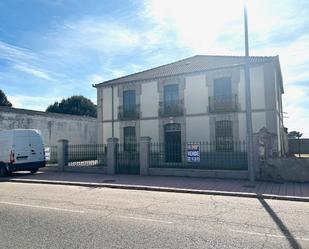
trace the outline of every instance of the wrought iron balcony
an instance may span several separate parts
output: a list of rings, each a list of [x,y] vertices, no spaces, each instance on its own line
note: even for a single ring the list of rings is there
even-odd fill
[[[236,94],[232,94],[230,95],[210,96],[209,99],[209,112],[212,113],[234,112],[236,112],[238,109],[238,98]]]
[[[139,119],[140,117],[140,107],[139,105],[135,105],[134,108],[129,108],[131,109],[124,110],[123,106],[119,106],[118,109],[118,119],[121,120],[132,120]]]
[[[180,101],[177,101],[170,103],[159,102],[159,116],[162,117],[180,116],[184,115],[183,100],[178,100]]]

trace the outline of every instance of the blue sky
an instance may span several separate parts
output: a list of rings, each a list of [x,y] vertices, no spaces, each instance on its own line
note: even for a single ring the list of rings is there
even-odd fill
[[[242,0],[218,0],[214,1],[200,0],[181,1],[171,0],[116,0],[112,1],[96,0],[83,1],[79,0],[0,0],[0,87],[6,94],[15,107],[42,110],[55,101],[76,94],[81,94],[96,102],[96,92],[92,84],[167,63],[197,54],[243,55],[243,45]],[[285,125],[291,130],[299,130],[309,137],[309,111],[309,2],[305,0],[248,0],[250,43],[250,55],[280,55],[285,91],[284,97]]]

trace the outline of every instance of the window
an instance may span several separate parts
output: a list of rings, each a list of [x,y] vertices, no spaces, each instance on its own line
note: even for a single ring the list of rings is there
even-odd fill
[[[124,151],[136,151],[136,136],[135,127],[131,126],[124,128]]]
[[[232,151],[233,149],[233,132],[232,121],[226,120],[222,120],[224,121],[216,121],[215,125],[216,145],[216,150],[219,151]]]
[[[232,95],[232,87],[231,78],[227,77],[223,78],[219,78],[214,80],[214,95],[209,97],[209,107],[210,112],[216,113],[219,112],[232,112],[237,110],[237,96],[236,94]]]
[[[174,84],[172,85],[168,85],[164,87],[164,105],[165,107],[169,107],[173,106],[178,105],[179,101],[179,96],[178,85]]]
[[[136,95],[135,90],[127,90],[123,92],[123,109],[124,115],[129,114],[135,113],[136,107]]]
[[[179,97],[179,91],[178,86],[177,84],[173,84],[171,85],[166,85],[164,88],[164,101],[162,110],[161,110],[163,115],[170,115],[172,116],[177,115],[181,115],[182,111],[180,104]]]
[[[232,93],[232,89],[231,78],[227,77],[223,78],[219,78],[214,80],[214,96],[230,96]]]

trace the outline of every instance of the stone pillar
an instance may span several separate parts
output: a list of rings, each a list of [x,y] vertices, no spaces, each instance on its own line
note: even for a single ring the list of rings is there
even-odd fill
[[[259,135],[258,133],[254,133],[253,136],[253,164],[255,175],[255,177],[259,179],[261,175],[261,160],[263,160],[263,155],[260,153],[264,153],[263,152],[262,148],[259,142]]]
[[[115,174],[116,172],[116,157],[118,141],[118,138],[108,138],[107,141],[107,174]]]
[[[58,170],[60,171],[64,171],[65,167],[68,163],[68,145],[69,141],[65,139],[62,139],[58,140],[57,158],[58,160]]]
[[[144,136],[146,137],[140,137],[140,171],[140,175],[148,175],[148,170],[150,162],[150,147],[151,139],[152,138]]]
[[[272,157],[274,153],[273,152],[274,145],[273,144],[273,135],[270,133],[268,131],[264,126],[263,128],[259,130],[259,132],[254,134],[253,138],[254,144],[254,157],[255,171],[258,177],[263,178],[264,176],[264,172],[266,172],[267,164],[267,160]]]

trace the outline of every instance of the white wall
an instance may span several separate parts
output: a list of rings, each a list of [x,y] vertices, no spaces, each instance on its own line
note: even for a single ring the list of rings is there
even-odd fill
[[[252,115],[252,125],[253,131],[254,133],[258,132],[261,128],[266,127],[266,113],[264,112],[253,112]],[[240,113],[238,114],[239,132],[239,136],[240,140],[246,140],[246,113]]]
[[[43,138],[44,143],[46,146],[57,145],[59,139],[67,139],[72,144],[92,144],[97,143],[98,137],[97,129],[98,129],[96,118],[78,116],[52,113],[48,113],[36,111],[13,108],[0,107],[0,130],[21,129],[35,129],[39,130]]]
[[[103,101],[103,88],[97,88],[97,118],[100,123],[102,120],[103,115],[102,111]]]
[[[245,94],[245,83],[244,70],[240,70],[240,79],[238,91],[238,99],[240,106],[240,110],[245,110],[246,106],[245,99],[246,101]]]
[[[120,138],[120,123],[118,122],[114,122],[114,137],[118,138],[119,140]]]
[[[190,114],[205,113],[207,109],[208,99],[208,88],[206,85],[205,73],[200,75],[188,76],[186,78],[186,87],[184,91],[184,101],[187,115],[188,114]]]
[[[159,140],[159,120],[157,119],[153,120],[141,120],[140,123],[140,128],[141,136],[148,136],[152,138],[152,142],[158,142]]]
[[[246,140],[246,114],[244,113],[238,113],[238,117],[239,131],[239,140],[244,141]]]
[[[102,88],[103,94],[102,93],[103,99],[103,120],[112,120],[112,88],[108,87],[104,87],[106,88]],[[114,86],[114,119],[117,119],[118,115],[119,98],[118,97],[118,87],[116,86]]]
[[[141,97],[141,101],[140,105],[141,107],[142,117],[157,117],[158,115],[159,95],[157,88],[157,83],[156,81],[153,81],[142,84],[142,88],[141,93],[142,91]]]
[[[253,112],[252,115],[252,121],[253,131],[254,133],[258,132],[261,128],[266,127],[266,113],[264,112]]]
[[[210,141],[210,136],[209,117],[207,116],[201,116],[197,117],[187,117],[186,120],[186,138],[188,142],[193,141],[191,142],[204,141]]]
[[[107,139],[112,137],[112,122],[105,122],[107,123],[103,123],[103,143],[107,143]],[[120,133],[119,123],[120,122],[115,121],[114,124],[114,137],[119,139],[120,136],[119,131]]]
[[[118,106],[120,105],[119,101],[118,92],[118,87],[116,86],[114,86],[114,120],[117,120],[118,118]]]
[[[104,139],[104,133],[103,129],[104,123],[100,122],[98,122],[98,130],[97,135],[98,133],[98,138],[97,140],[99,144],[101,144],[105,142]]]
[[[252,109],[264,109],[265,107],[265,93],[264,86],[265,88],[264,77],[264,70],[263,66],[255,66],[250,68],[250,73],[251,93]],[[239,84],[238,97],[239,103],[241,107],[241,110],[245,110],[246,106],[245,83],[244,70],[240,70],[240,80]]]
[[[103,94],[103,120],[111,120],[112,118],[112,110],[111,106],[112,100],[112,89],[110,88],[102,88]]]
[[[103,143],[106,143],[108,138],[111,137],[112,137],[112,126],[110,122],[106,123],[103,123]]]
[[[264,109],[265,107],[265,99],[264,80],[264,69],[263,65],[261,66],[250,67],[250,73],[251,91],[252,109]]]

